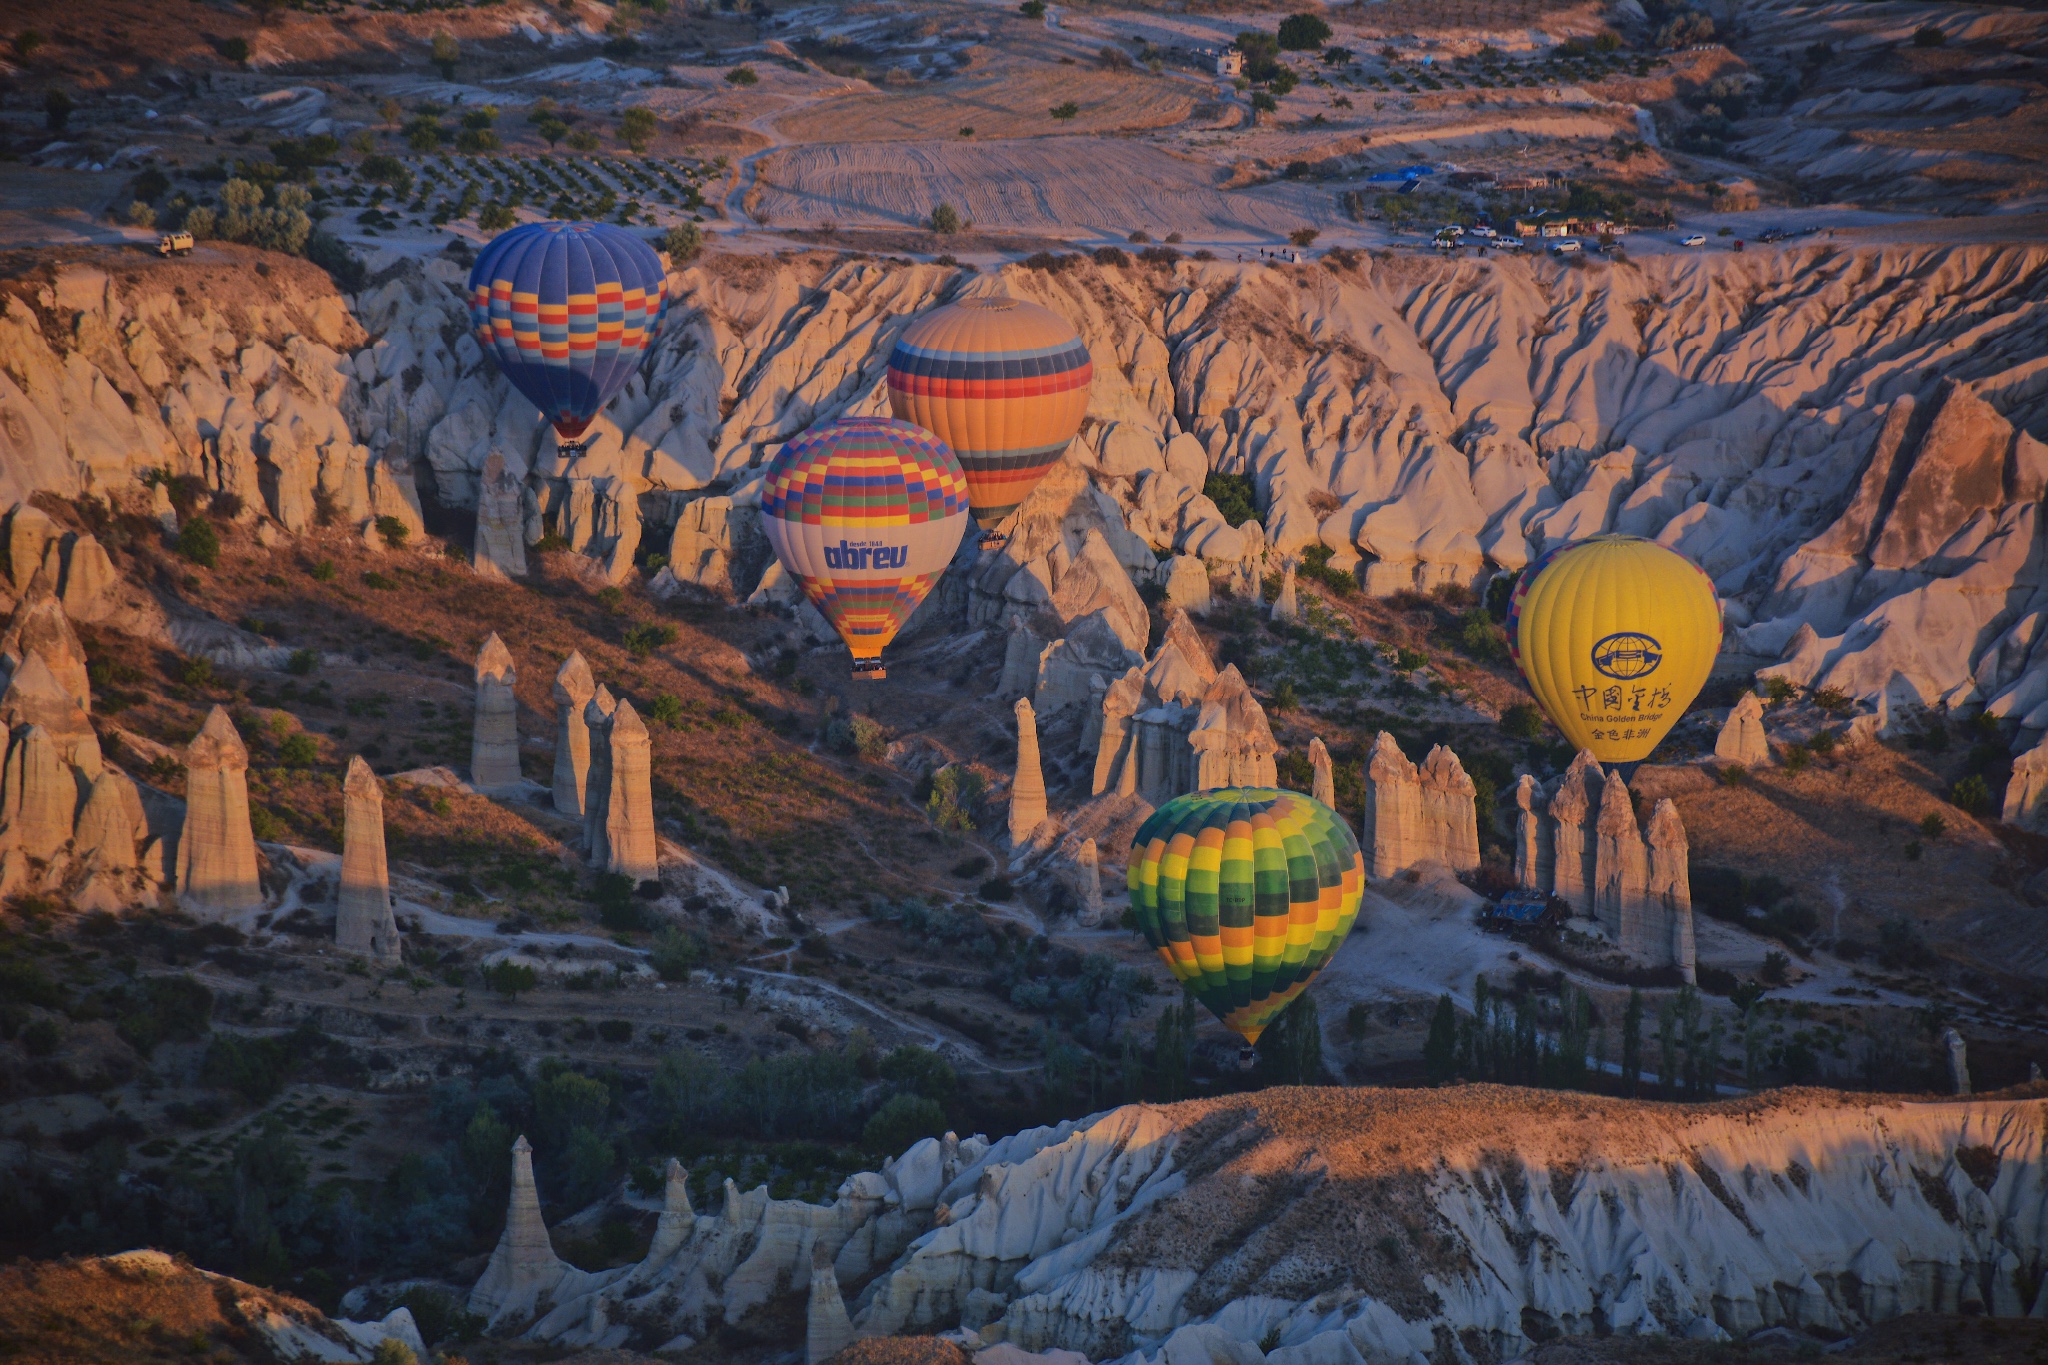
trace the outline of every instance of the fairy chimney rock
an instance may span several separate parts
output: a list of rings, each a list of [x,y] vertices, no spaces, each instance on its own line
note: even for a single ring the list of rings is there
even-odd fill
[[[695,1234],[695,1215],[688,1192],[688,1172],[676,1158],[669,1157],[664,1172],[664,1210],[659,1216],[653,1239],[641,1265],[655,1268],[678,1250]]]
[[[63,689],[74,699],[81,712],[91,712],[91,695],[84,650],[60,601],[48,589],[45,577],[18,603],[0,637],[0,673],[10,677],[21,668],[31,652],[38,653]]]
[[[336,945],[344,951],[366,955],[381,962],[396,963],[400,958],[400,944],[390,899],[381,784],[361,755],[351,758],[344,784],[344,844],[336,921]]]
[[[1480,856],[1476,816],[1476,787],[1455,754],[1447,745],[1435,745],[1420,769],[1421,803],[1429,855],[1444,863],[1457,873],[1478,869]]]
[[[1234,786],[1277,786],[1277,745],[1264,712],[1234,664],[1225,668],[1203,697],[1201,709],[1187,741],[1193,752],[1195,767],[1192,791]]]
[[[595,804],[586,816],[586,826],[596,836],[590,845],[593,864],[632,880],[635,884],[659,878],[658,855],[651,796],[651,739],[644,723],[629,701],[619,700],[602,735],[604,798],[601,810]],[[593,779],[597,776],[599,763],[592,762]]]
[[[1690,899],[1687,837],[1675,803],[1665,797],[1655,806],[1646,833],[1650,918],[1643,954],[1660,964],[1677,965],[1685,982],[1696,983],[1696,956],[1692,904]]]
[[[263,898],[258,877],[257,854],[251,828],[246,781],[248,753],[226,711],[216,705],[186,751],[187,789],[185,816],[178,846],[173,888],[185,908],[204,914],[223,914],[261,906]]]
[[[1966,1042],[1957,1029],[1949,1027],[1943,1030],[1940,1039],[1948,1064],[1953,1093],[1958,1096],[1968,1096],[1973,1092],[1968,1067]]]
[[[1649,880],[1647,855],[1626,783],[1617,775],[1609,777],[1603,787],[1597,820],[1594,886],[1595,911],[1601,924],[1625,951],[1644,956],[1649,936],[1646,923]]]
[[[1022,846],[1046,819],[1047,801],[1040,757],[1035,712],[1028,698],[1020,698],[1013,704],[1017,727],[1017,758],[1009,810],[1009,832],[1013,846]]]
[[[1554,895],[1563,900],[1581,917],[1593,918],[1597,839],[1594,820],[1604,778],[1599,764],[1590,751],[1582,750],[1574,759],[1549,802],[1549,812],[1553,821]]]
[[[1137,757],[1134,751],[1134,717],[1144,704],[1145,683],[1143,671],[1134,667],[1108,686],[1102,698],[1099,721],[1093,728],[1097,731],[1091,794],[1100,795],[1112,789],[1125,792],[1135,789]]]
[[[2014,758],[2011,767],[2011,777],[2006,788],[2002,815],[2003,823],[2040,832],[2048,822],[2048,734],[2032,748]]]
[[[523,786],[519,762],[515,666],[510,653],[494,631],[480,648],[475,667],[476,702],[470,780],[477,791],[489,795],[515,794]]]
[[[1724,762],[1745,766],[1768,763],[1770,755],[1762,721],[1764,705],[1756,693],[1750,692],[1744,694],[1733,708],[1717,735],[1715,743],[1715,756]]]
[[[130,778],[107,768],[94,780],[73,834],[74,853],[82,860],[90,863],[96,872],[114,873],[131,871],[138,865],[137,850],[138,836],[147,836],[146,822],[141,815],[140,799]]]
[[[584,711],[597,691],[592,673],[580,651],[572,651],[558,671],[553,684],[553,697],[557,705],[557,731],[552,784],[555,809],[564,814],[580,818],[584,813],[584,794],[590,759],[590,735]]]
[[[483,1276],[469,1295],[468,1311],[485,1318],[487,1322],[514,1321],[532,1313],[541,1296],[553,1290],[562,1278],[565,1266],[555,1255],[541,1211],[532,1170],[530,1145],[522,1134],[512,1146],[512,1177],[506,1225]]]
[[[1542,789],[1533,776],[1525,773],[1519,779],[1515,790],[1516,820],[1514,866],[1517,888],[1548,893],[1554,877],[1552,840],[1544,818],[1548,805]]]
[[[1335,797],[1331,759],[1326,747],[1319,736],[1311,739],[1308,752],[1312,772],[1311,779],[1311,797],[1324,805],[1334,807]]]
[[[854,1331],[837,1280],[832,1260],[822,1239],[814,1244],[806,1329],[805,1365],[823,1365],[853,1343]]]
[[[1098,846],[1093,838],[1082,841],[1074,860],[1074,877],[1079,920],[1084,927],[1094,927],[1101,923],[1104,909],[1101,890]]]
[[[1369,875],[1376,880],[1385,880],[1417,864],[1423,857],[1421,790],[1418,771],[1389,732],[1380,731],[1366,759],[1364,775],[1364,809],[1360,843],[1367,857]]]
[[[89,741],[95,754],[98,748],[87,712],[38,648],[30,646],[0,693],[0,730],[13,732],[30,725],[40,726],[67,762],[75,762],[74,752]]]
[[[1290,560],[1284,568],[1278,593],[1270,614],[1272,621],[1280,623],[1290,623],[1299,620],[1299,611],[1296,584],[1295,564]]]
[[[71,840],[79,801],[79,788],[72,769],[44,726],[32,724],[19,731],[8,746],[0,776],[0,849],[16,849],[37,860],[49,860]]]
[[[473,564],[480,576],[502,579],[527,573],[522,484],[507,468],[501,453],[493,449],[484,462],[479,488]]]

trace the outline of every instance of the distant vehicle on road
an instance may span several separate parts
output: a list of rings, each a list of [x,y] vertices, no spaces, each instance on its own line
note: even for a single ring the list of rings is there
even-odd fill
[[[1580,254],[1584,251],[1582,244],[1575,238],[1562,238],[1553,242],[1549,248],[1552,253],[1557,255]]]
[[[168,257],[174,254],[188,254],[194,250],[194,238],[191,232],[175,232],[161,235],[156,246],[159,256]]]
[[[1789,235],[1783,228],[1773,227],[1764,230],[1758,234],[1758,241],[1765,243],[1773,243],[1784,239]]]
[[[1690,248],[1703,247],[1707,240],[1704,234],[1695,232],[1680,239],[1680,245]]]
[[[1519,250],[1523,245],[1522,239],[1517,236],[1497,236],[1494,241],[1494,245],[1501,249],[1514,250]]]
[[[1498,234],[1494,228],[1488,225],[1480,225],[1472,229],[1473,234],[1488,239],[1496,238]]]

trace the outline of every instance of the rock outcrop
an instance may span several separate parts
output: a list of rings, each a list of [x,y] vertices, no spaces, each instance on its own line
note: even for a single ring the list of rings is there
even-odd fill
[[[1720,761],[1745,766],[1755,766],[1769,762],[1770,753],[1762,722],[1763,708],[1761,699],[1755,692],[1746,692],[1736,704],[1718,732],[1715,743],[1715,755]]]
[[[593,714],[599,715],[595,698],[585,712],[592,751],[585,798],[585,839],[591,866],[630,878],[635,884],[659,878],[658,852],[651,797],[651,736],[630,702],[621,699],[600,724]]]
[[[1263,710],[1234,664],[1226,666],[1204,694],[1187,742],[1194,755],[1193,785],[1182,790],[1203,790],[1233,786],[1271,787],[1277,785],[1277,744]]]
[[[1958,1030],[1947,1026],[1940,1035],[1939,1042],[1949,1069],[1952,1093],[1958,1096],[1968,1096],[1973,1092],[1967,1059],[1967,1043]]]
[[[1370,876],[1380,881],[1434,862],[1459,873],[1475,869],[1479,863],[1475,786],[1454,753],[1446,745],[1433,748],[1420,769],[1409,761],[1390,732],[1380,731],[1366,760],[1364,813],[1360,840]]]
[[[1017,733],[1017,758],[1011,791],[1008,826],[1012,847],[1023,848],[1047,817],[1047,800],[1040,759],[1036,718],[1031,702],[1020,697],[1014,705]]]
[[[0,682],[11,678],[31,650],[35,651],[84,713],[91,710],[91,693],[84,650],[61,603],[40,578],[20,600],[0,637]]]
[[[1076,921],[1084,927],[1095,927],[1101,923],[1104,915],[1104,905],[1101,888],[1098,847],[1093,838],[1082,840],[1075,852],[1071,874],[1076,906]]]
[[[2005,792],[2001,816],[2004,823],[2039,832],[2048,827],[2048,735],[2044,735],[2039,742],[2013,759],[2010,777]]]
[[[509,652],[494,631],[481,646],[475,665],[475,706],[471,763],[471,783],[478,792],[488,795],[513,795],[525,789],[519,758],[515,665]]]
[[[557,709],[557,724],[552,781],[554,809],[568,816],[579,817],[585,815],[584,798],[590,764],[590,736],[585,712],[597,689],[591,671],[580,651],[572,651],[557,672],[552,690]]]
[[[1132,1365],[1193,1361],[1264,1365],[1452,1359],[1446,1340],[1474,1359],[1516,1359],[1559,1333],[1741,1339],[1768,1325],[1849,1334],[1903,1313],[1967,1311],[2013,1318],[2048,1309],[2031,1278],[2010,1273],[2047,1254],[2048,1167],[2041,1100],[1918,1102],[1778,1091],[1739,1106],[1640,1105],[1586,1096],[1563,1108],[1527,1090],[1468,1087],[1433,1091],[1322,1090],[1126,1108],[1001,1139],[938,1193],[948,1215],[857,1298],[854,1324],[863,1335],[939,1332],[987,1316],[989,1337],[1030,1353],[1056,1348]],[[1394,1266],[1373,1249],[1423,1210],[1437,1238]],[[1994,1174],[1974,1181],[1955,1153],[1982,1144],[2000,1159]],[[1285,1254],[1302,1279],[1275,1282],[1262,1250]],[[1398,1203],[1359,1205],[1358,1189],[1400,1190]]]
[[[512,1176],[505,1227],[484,1273],[467,1300],[468,1311],[484,1318],[488,1326],[517,1322],[531,1315],[542,1298],[555,1293],[565,1273],[578,1273],[557,1258],[542,1215],[533,1173],[530,1142],[521,1134],[511,1148]]]
[[[1206,785],[1229,785],[1232,772],[1271,786],[1277,779],[1274,761],[1277,748],[1264,714],[1233,668],[1226,683],[1185,611],[1174,609],[1152,658],[1104,684],[1081,735],[1082,755],[1093,759],[1093,794],[1136,795],[1154,806]],[[1227,780],[1203,783],[1204,760],[1211,776],[1221,775]],[[1198,749],[1194,734],[1199,728],[1204,732]]]
[[[493,449],[484,461],[480,479],[472,563],[482,576],[499,578],[523,576],[527,570],[523,482],[509,470],[501,452]]]
[[[1296,585],[1296,572],[1294,563],[1290,561],[1284,566],[1280,585],[1270,612],[1270,619],[1276,623],[1285,624],[1296,622],[1300,615]]]
[[[1605,774],[1590,752],[1582,751],[1550,791],[1525,774],[1516,785],[1516,881],[1520,889],[1550,893],[1566,903],[1588,932],[1600,932],[1625,952],[1651,966],[1676,967],[1685,981],[1696,980],[1694,920],[1689,885],[1689,845],[1679,812],[1670,799],[1659,800],[1645,829],[1638,825],[1631,795],[1622,777]]]
[[[337,948],[385,963],[397,963],[402,954],[391,901],[385,843],[382,786],[368,764],[359,755],[351,758],[344,783],[344,846],[339,883],[335,934]]]
[[[824,1365],[854,1341],[854,1332],[839,1286],[832,1262],[822,1245],[814,1245],[806,1324],[805,1365]]]
[[[186,810],[176,856],[174,889],[182,906],[201,917],[215,917],[261,906],[263,901],[246,784],[247,751],[226,711],[216,705],[186,751]]]
[[[1334,779],[1330,755],[1320,736],[1311,739],[1308,754],[1311,766],[1311,797],[1327,806],[1335,807]]]

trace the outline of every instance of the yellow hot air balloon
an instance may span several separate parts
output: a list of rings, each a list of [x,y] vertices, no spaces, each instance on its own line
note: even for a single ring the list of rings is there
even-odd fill
[[[1723,636],[1719,599],[1708,576],[1687,557],[1641,537],[1607,534],[1567,545],[1542,556],[1526,570],[1511,600],[1507,631],[1513,653],[1540,706],[1576,748],[1590,751],[1604,764],[1634,764],[1646,758],[1687,709],[1709,676]]]
[[[888,367],[887,383],[893,416],[925,427],[954,449],[965,472],[973,517],[987,533],[1016,508],[1060,458],[1085,417],[1092,374],[1091,354],[1074,328],[1049,308],[1006,297],[982,296],[944,306],[910,324],[896,343]]]

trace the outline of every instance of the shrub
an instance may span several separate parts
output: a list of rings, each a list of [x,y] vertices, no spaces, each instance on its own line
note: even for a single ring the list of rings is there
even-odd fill
[[[1258,516],[1255,500],[1255,486],[1249,475],[1212,473],[1206,477],[1202,492],[1215,504],[1228,525],[1235,527]]]
[[[1250,102],[1255,113],[1272,113],[1278,110],[1278,102],[1273,95],[1265,91],[1257,91],[1251,95]]]
[[[1944,46],[1948,40],[1945,31],[1931,25],[1927,25],[1916,29],[1913,35],[1913,44],[1918,47],[1928,48]]]
[[[154,226],[156,221],[156,210],[146,202],[138,200],[131,203],[124,216],[129,225],[141,228],[149,228]]]
[[[300,732],[288,736],[279,747],[279,759],[282,765],[291,768],[304,768],[313,766],[318,760],[319,756],[316,742],[311,735]]]
[[[1060,121],[1069,121],[1075,118],[1081,110],[1076,101],[1068,100],[1052,107],[1048,112],[1053,119]]]
[[[1310,13],[1299,13],[1284,19],[1279,26],[1277,35],[1279,48],[1291,51],[1312,51],[1320,49],[1332,37],[1332,30],[1320,16]]]
[[[1523,740],[1534,740],[1542,734],[1544,721],[1540,710],[1532,703],[1518,703],[1508,708],[1503,712],[1500,723],[1503,731],[1515,738]]]
[[[511,208],[495,203],[489,203],[479,210],[476,217],[476,222],[480,232],[500,232],[511,228],[516,220]]]
[[[648,704],[647,717],[656,722],[673,728],[677,727],[684,713],[683,703],[674,694],[664,693],[658,695]]]
[[[658,934],[650,952],[650,964],[664,981],[685,981],[703,957],[703,945],[696,937],[679,928],[667,927]]]
[[[1097,249],[1093,254],[1093,258],[1098,265],[1109,266],[1128,266],[1130,259],[1129,255],[1120,248],[1113,246],[1106,246]]]
[[[219,535],[209,520],[195,517],[186,521],[179,531],[177,542],[178,553],[186,559],[203,567],[212,568],[217,565],[221,546]]]
[[[406,524],[395,516],[386,515],[376,518],[375,528],[381,539],[393,550],[403,549],[409,538],[410,532]]]
[[[1920,832],[1928,839],[1939,839],[1947,830],[1947,822],[1943,816],[1937,812],[1929,812],[1919,823]]]
[[[1022,0],[1018,7],[1018,12],[1021,16],[1034,20],[1042,19],[1046,11],[1046,5],[1045,0]]]
[[[927,800],[927,813],[940,830],[971,831],[975,826],[973,811],[984,789],[983,781],[977,774],[956,764],[948,764],[933,774],[930,794]]]
[[[600,873],[596,880],[593,895],[603,927],[616,931],[632,931],[648,928],[649,918],[646,908],[633,897],[634,885],[630,878],[618,873]]]
[[[758,75],[749,65],[738,65],[727,71],[724,78],[730,84],[740,87],[752,86],[758,83]]]
[[[703,245],[703,232],[695,223],[686,223],[669,228],[663,238],[663,248],[669,255],[673,264],[679,266],[693,260],[701,253]]]
[[[1505,662],[1509,657],[1505,633],[1484,607],[1475,607],[1464,614],[1460,622],[1458,639],[1460,649],[1469,657],[1480,662],[1497,663]]]
[[[647,623],[631,627],[625,632],[622,642],[630,654],[637,659],[645,659],[656,649],[672,644],[677,639],[677,630],[673,625],[662,623]]]
[[[1781,703],[1791,700],[1796,694],[1796,688],[1786,678],[1774,677],[1766,680],[1763,690],[1764,699],[1772,703]]]
[[[1776,950],[1771,950],[1765,954],[1760,971],[1760,976],[1763,982],[1769,985],[1784,986],[1788,979],[1790,960],[1786,953]]]
[[[1985,778],[1980,774],[1971,774],[1954,783],[1951,793],[1951,802],[1964,813],[1974,817],[1983,815],[1991,809],[1991,794]]]
[[[334,580],[337,572],[333,561],[329,559],[323,559],[316,562],[309,571],[311,576],[318,582],[330,582]]]
[[[203,655],[185,660],[180,669],[180,680],[185,686],[195,688],[204,688],[212,686],[215,681],[215,676],[212,661]]]
[[[924,1138],[941,1136],[946,1128],[945,1112],[937,1102],[917,1094],[899,1093],[891,1098],[868,1119],[862,1129],[862,1146],[871,1152],[897,1154]]]
[[[441,72],[444,80],[454,81],[456,67],[460,54],[459,45],[453,36],[445,32],[434,34],[431,41],[430,60]]]
[[[653,111],[645,106],[632,106],[621,115],[618,131],[619,140],[636,152],[644,152],[658,130],[658,121]]]
[[[1318,237],[1320,233],[1316,229],[1304,227],[1290,233],[1289,238],[1293,245],[1299,248],[1308,248]]]
[[[393,591],[399,587],[397,581],[377,571],[366,571],[363,575],[363,583],[370,589],[380,591]]]
[[[601,1040],[613,1044],[622,1044],[630,1041],[634,1030],[631,1021],[608,1019],[599,1022],[595,1027]]]
[[[928,220],[928,226],[934,233],[950,235],[961,230],[962,221],[958,213],[949,203],[939,203],[932,211]]]
[[[520,992],[533,990],[537,984],[537,975],[532,967],[505,959],[484,968],[480,975],[486,988],[509,999],[515,999]]]
[[[1784,765],[1788,772],[1798,773],[1808,766],[1811,758],[1811,750],[1807,744],[1795,742],[1787,745],[1782,756]]]

